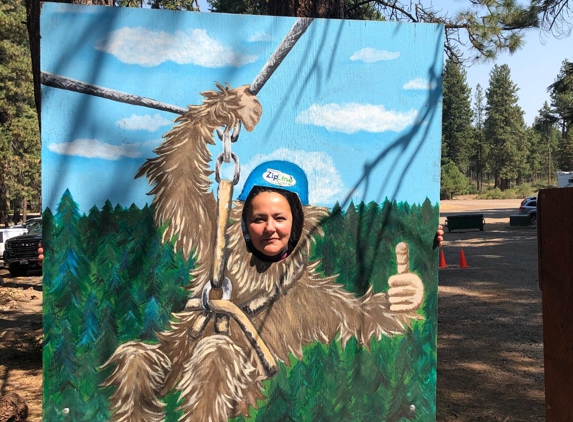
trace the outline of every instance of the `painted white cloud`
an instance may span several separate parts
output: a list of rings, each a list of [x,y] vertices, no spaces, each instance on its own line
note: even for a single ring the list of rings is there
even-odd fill
[[[140,144],[134,143],[135,144],[113,145],[104,143],[96,139],[78,139],[71,142],[55,143],[48,144],[48,149],[53,152],[63,155],[75,156],[88,158],[103,159],[113,161],[117,160],[123,157],[135,158],[140,156]]]
[[[261,42],[270,41],[273,39],[271,35],[263,31],[259,31],[249,37],[248,40],[250,42]]]
[[[301,112],[296,119],[296,123],[309,124],[326,128],[327,130],[350,134],[360,131],[364,131],[374,133],[380,133],[388,131],[400,132],[407,127],[413,124],[416,120],[418,113],[414,108],[406,112],[400,112],[392,110],[386,110],[383,105],[360,104],[352,103],[341,105],[330,103],[332,104],[321,105],[313,104],[308,109]]]
[[[154,31],[140,27],[138,28],[124,28],[113,31],[98,42],[96,49],[113,55],[123,62],[129,64],[136,64],[146,67],[156,66],[166,61],[170,61],[180,64],[192,64],[212,68],[218,68],[226,66],[238,67],[257,61],[257,56],[244,54],[233,51],[231,47],[223,45],[208,35],[205,29],[196,29],[176,32],[171,34],[163,31]]]
[[[399,52],[391,52],[384,50],[378,50],[370,47],[366,47],[354,53],[350,58],[350,60],[355,61],[362,61],[366,63],[370,63],[387,60],[392,60],[398,58],[400,54]]]
[[[419,77],[410,81],[403,86],[404,89],[409,90],[429,90],[434,89],[436,88],[436,84],[435,82],[431,82],[427,80],[420,77]]]
[[[342,178],[334,165],[332,158],[325,152],[311,152],[300,150],[294,150],[285,148],[281,148],[266,155],[259,154],[255,156],[246,164],[241,164],[241,179],[235,191],[241,192],[245,181],[252,170],[258,165],[266,161],[275,160],[284,160],[292,162],[296,164],[302,168],[307,176],[309,183],[309,202],[314,205],[319,204],[330,204],[340,199],[340,194],[345,191],[343,184]],[[223,167],[223,177],[228,179],[232,178],[232,171],[231,166]]]
[[[158,114],[151,116],[147,114],[142,116],[134,115],[130,117],[121,119],[116,122],[118,126],[127,130],[145,130],[149,132],[154,132],[161,127],[171,125],[173,122],[170,120],[165,118]]]

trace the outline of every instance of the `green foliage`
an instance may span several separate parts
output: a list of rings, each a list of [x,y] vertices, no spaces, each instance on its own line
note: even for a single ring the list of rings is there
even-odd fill
[[[529,196],[531,196],[535,193],[535,189],[531,186],[530,185],[522,184],[515,188],[515,194],[517,198],[525,198]]]
[[[547,163],[548,159],[547,146],[541,134],[533,128],[526,128],[525,132],[529,146],[529,149],[527,155],[527,170],[525,175],[528,180],[536,181],[547,169]]]
[[[522,6],[516,0],[467,2],[469,6],[453,14],[439,6],[434,6],[433,2],[377,1],[343,0],[339,2],[330,2],[319,0],[303,0],[295,2],[280,0],[208,0],[212,11],[227,13],[245,13],[263,15],[306,16],[369,20],[385,20],[403,22],[428,23],[443,23],[446,33],[446,42],[445,51],[448,56],[456,61],[483,59],[493,59],[500,52],[514,52],[522,46],[523,33],[526,28],[537,27],[539,8]],[[469,58],[461,57],[469,45],[472,50]]]
[[[467,174],[469,167],[469,160],[473,152],[474,132],[472,126],[472,119],[473,115],[470,100],[471,90],[467,84],[466,79],[466,73],[461,66],[449,58],[445,65],[443,81],[443,100],[442,123],[442,165],[450,161],[456,165],[462,174]]]
[[[573,61],[564,60],[559,73],[556,78],[554,83],[547,87],[551,97],[551,104],[555,113],[562,122],[563,128],[563,132],[567,132],[573,125]]]
[[[410,266],[424,281],[426,299],[420,312],[427,320],[415,322],[405,335],[372,339],[367,350],[351,338],[344,349],[337,340],[327,345],[316,343],[305,347],[302,361],[292,358],[288,365],[281,364],[278,376],[264,382],[266,398],[258,410],[253,409],[250,418],[239,417],[237,421],[264,421],[289,420],[301,421],[394,420],[424,421],[435,418],[437,277],[437,251],[430,249],[438,220],[438,208],[427,200],[421,205],[391,202],[352,205],[344,212],[338,205],[322,225],[326,236],[316,239],[311,259],[324,258],[319,270],[326,275],[340,274],[337,280],[358,295],[371,286],[376,292],[388,290],[387,279],[396,272],[395,244],[405,240],[410,246]],[[173,245],[160,243],[161,231],[153,227],[153,209],[132,206],[128,209],[106,203],[101,210],[93,207],[87,215],[80,215],[70,193],[66,191],[53,217],[49,208],[44,212],[46,261],[44,269],[45,305],[44,317],[45,341],[44,419],[58,421],[73,417],[74,421],[110,420],[106,402],[112,391],[98,387],[110,373],[99,369],[120,343],[136,339],[153,341],[153,331],[164,329],[170,314],[182,309],[186,296],[182,287],[186,285],[192,264],[173,252]],[[167,421],[177,421],[181,414],[178,408],[180,393],[174,390],[164,398]],[[66,406],[71,410],[67,417],[61,412]]]
[[[484,131],[485,113],[485,98],[483,90],[480,84],[478,84],[475,91],[473,112],[474,120],[474,148],[471,159],[470,168],[475,173],[476,187],[477,192],[482,190],[486,167],[486,158],[488,154],[487,144],[485,141]]]
[[[558,118],[550,107],[546,101],[535,119],[531,129],[528,129],[528,138],[530,142],[529,158],[532,183],[537,183],[539,179],[546,180],[548,185],[555,180],[555,170],[558,166],[557,162],[558,158],[558,144],[561,137],[561,134],[557,126]]]
[[[555,157],[556,159],[556,166],[559,170],[566,171],[573,170],[573,61],[564,60],[559,73],[556,78],[555,82],[548,87],[548,91],[550,92],[552,108],[550,112],[545,113],[546,120],[552,123],[559,121],[561,128],[561,137],[558,141]]]
[[[513,181],[519,177],[525,166],[528,147],[525,136],[524,129],[523,112],[517,103],[518,99],[517,94],[518,88],[511,80],[509,67],[505,65],[495,65],[490,74],[489,87],[486,92],[487,104],[486,111],[487,115],[484,125],[485,138],[489,148],[487,160],[489,171],[494,175],[494,187],[498,187],[502,190],[508,189]]]
[[[502,192],[499,188],[495,188],[487,191],[477,196],[481,199],[506,199],[508,198],[503,198],[507,195],[510,195],[510,193],[506,191],[506,193]]]
[[[154,9],[176,10],[185,11],[199,11],[199,5],[197,0],[116,0],[114,5],[121,7],[148,7]]]
[[[451,161],[442,166],[441,171],[440,196],[444,199],[452,199],[455,195],[459,195],[465,193],[468,187],[468,183],[467,178],[463,175],[455,164]]]
[[[23,0],[0,0],[0,224],[6,223],[10,208],[19,208],[24,198],[38,205],[40,201],[40,139],[37,115],[35,109],[31,67],[30,51],[26,24],[26,11]]]
[[[545,188],[547,185],[538,185],[522,184],[520,186],[502,191],[498,188],[486,190],[478,194],[477,197],[479,199],[522,199],[526,197],[534,195],[540,188]]]
[[[557,153],[557,168],[562,171],[573,171],[573,130],[569,130],[567,134],[561,138],[558,144]]]
[[[254,0],[208,0],[210,10],[216,12],[222,13],[245,14],[263,15],[268,14],[267,8],[267,2]]]

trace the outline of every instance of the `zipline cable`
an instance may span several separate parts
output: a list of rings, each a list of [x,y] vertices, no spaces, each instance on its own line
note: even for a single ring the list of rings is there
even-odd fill
[[[182,115],[188,111],[188,108],[182,107],[160,102],[152,99],[98,86],[63,76],[41,71],[41,84],[52,87],[70,91],[99,97],[133,105],[146,107],[160,110]],[[292,49],[296,43],[305,32],[313,20],[313,18],[299,18],[285,37],[251,84],[249,91],[252,95],[257,95],[260,90]]]

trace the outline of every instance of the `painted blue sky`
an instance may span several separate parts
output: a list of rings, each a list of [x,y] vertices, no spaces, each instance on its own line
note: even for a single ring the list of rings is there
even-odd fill
[[[240,193],[244,179],[257,164],[272,159],[285,159],[299,164],[309,176],[310,203],[328,206],[350,200],[382,202],[386,198],[420,204],[427,197],[435,204],[439,199],[441,108],[442,30],[441,26],[316,19],[258,94],[264,112],[258,126],[250,133],[243,130],[233,149],[241,161],[241,181],[235,189],[235,198]],[[202,103],[200,92],[215,88],[215,82],[226,83],[235,88],[252,82],[296,20],[287,18],[79,6],[46,2],[41,10],[42,71],[183,107]],[[172,126],[175,114],[42,86],[43,204],[53,210],[67,187],[84,213],[94,205],[101,207],[106,199],[125,206],[150,204],[148,180],[132,178]],[[222,151],[220,142],[210,150],[215,157]],[[225,167],[222,175],[230,177],[231,167]]]

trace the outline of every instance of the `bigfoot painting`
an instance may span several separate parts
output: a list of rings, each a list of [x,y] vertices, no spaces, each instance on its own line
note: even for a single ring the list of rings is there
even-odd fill
[[[157,157],[147,160],[136,176],[147,175],[153,187],[156,226],[167,224],[166,240],[176,236],[176,247],[196,255],[196,265],[189,287],[191,298],[188,304],[189,311],[176,314],[170,328],[158,335],[161,343],[152,345],[139,342],[122,344],[106,364],[116,366],[104,385],[116,387],[109,404],[115,421],[159,421],[164,419],[160,398],[174,388],[182,392],[182,421],[221,422],[241,414],[248,415],[250,406],[257,408],[257,399],[261,399],[262,381],[276,373],[276,366],[271,367],[252,346],[238,320],[232,319],[227,333],[218,333],[212,323],[197,333],[198,322],[211,310],[201,308],[201,293],[210,281],[215,227],[215,199],[210,191],[207,143],[213,143],[213,133],[220,127],[234,127],[238,121],[244,122],[247,130],[251,132],[261,116],[261,106],[245,87],[233,90],[219,85],[219,91],[207,91],[202,94],[206,99],[201,106],[193,106],[166,135],[164,143],[155,150]],[[304,209],[304,221],[301,235],[289,256],[277,262],[270,262],[247,248],[244,237],[243,201],[235,201],[227,234],[228,241],[227,276],[232,287],[231,301],[239,307],[249,320],[274,359],[289,363],[289,352],[301,360],[303,346],[317,341],[327,343],[338,337],[343,345],[353,336],[360,344],[367,345],[372,337],[401,334],[412,319],[421,318],[416,312],[423,300],[423,285],[418,276],[408,271],[408,247],[404,242],[396,246],[398,273],[389,280],[390,289],[387,293],[367,294],[359,298],[346,291],[332,278],[323,278],[314,271],[319,263],[308,261],[313,236],[320,233],[320,222],[328,216],[328,209],[308,205],[308,185],[302,169],[288,162],[271,162],[257,167],[249,178],[262,181],[269,171],[296,182],[290,185],[271,181],[266,184],[289,190],[295,188]],[[253,185],[247,180],[245,190]]]
[[[437,251],[431,248],[439,218],[442,32],[438,25],[403,25],[385,22],[336,21],[85,6],[46,2],[42,8],[42,137],[44,286],[44,420],[207,422],[332,421],[423,421],[435,419],[437,312]],[[81,42],[69,37],[70,29],[82,34]]]

